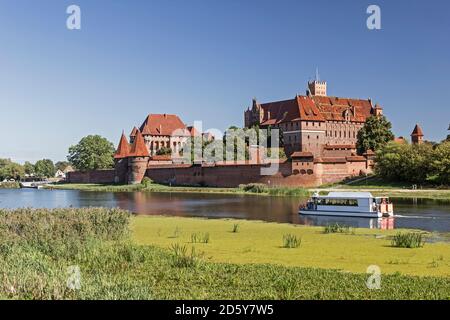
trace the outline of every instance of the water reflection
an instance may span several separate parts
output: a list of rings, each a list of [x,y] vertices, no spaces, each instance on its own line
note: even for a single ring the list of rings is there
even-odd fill
[[[130,193],[86,192],[71,190],[23,190],[0,190],[0,207],[7,208],[30,207],[44,208],[101,206],[110,207],[119,207],[143,215],[163,215],[216,218],[229,218],[259,220],[274,222],[322,226],[335,223],[356,227],[385,229],[404,228],[424,229],[429,231],[450,232],[450,201],[423,199],[393,199],[396,217],[379,219],[313,216],[302,216],[297,213],[299,204],[307,199],[281,197],[204,194],[174,193],[144,193],[138,192]]]

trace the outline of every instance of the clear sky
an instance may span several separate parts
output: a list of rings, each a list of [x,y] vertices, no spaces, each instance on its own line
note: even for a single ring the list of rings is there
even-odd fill
[[[157,1],[119,0],[0,0],[0,157],[7,157],[20,162],[49,158],[55,161],[64,160],[69,146],[87,134],[101,134],[117,144],[123,128],[128,135],[134,125],[140,125],[148,113],[177,113],[186,124],[201,119],[205,128],[225,129],[231,125],[243,126],[243,112],[254,96],[261,102],[293,98],[297,93],[304,94],[307,82],[319,67],[321,79],[328,81],[328,94],[342,97],[371,98],[382,105],[397,135],[409,136],[416,122],[421,124],[427,139],[438,140],[445,138],[450,121],[450,40],[450,0],[367,1],[207,0],[163,0]],[[366,25],[366,9],[372,3],[381,7],[382,30],[369,31]],[[82,14],[81,30],[67,30],[66,25],[66,8],[72,4],[80,5]]]

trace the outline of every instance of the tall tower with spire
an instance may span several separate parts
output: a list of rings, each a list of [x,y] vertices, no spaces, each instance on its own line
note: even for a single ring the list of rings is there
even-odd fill
[[[327,82],[325,81],[320,81],[320,78],[318,68],[316,70],[316,75],[315,80],[311,81],[308,82],[308,88],[311,95],[318,96],[327,96]]]

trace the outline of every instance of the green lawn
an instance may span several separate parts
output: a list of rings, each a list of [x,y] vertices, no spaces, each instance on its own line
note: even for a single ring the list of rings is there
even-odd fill
[[[12,211],[0,210],[0,299],[291,299],[450,299],[450,279],[448,275],[448,246],[442,244],[428,245],[420,249],[395,249],[396,260],[390,263],[409,274],[440,275],[423,277],[388,273],[382,262],[393,257],[386,250],[394,250],[385,239],[373,239],[376,232],[357,230],[356,235],[322,235],[319,229],[241,221],[238,233],[231,233],[234,221],[163,218],[132,218],[132,239],[127,236],[130,219],[129,213],[116,209],[89,208],[44,210],[23,209]],[[380,290],[367,289],[368,275],[362,266],[369,263],[381,263],[382,278]],[[281,237],[286,231],[302,236],[301,246],[295,249],[281,249]],[[191,254],[190,231],[197,232],[210,232],[211,243],[195,245],[197,251]],[[347,259],[354,260],[356,273],[335,270]],[[288,266],[319,263],[321,259],[332,269],[324,269]],[[168,249],[169,243],[179,243],[187,251]],[[434,258],[428,273],[422,264]],[[406,268],[401,264],[406,258],[415,268]],[[220,259],[236,263],[216,263]],[[352,245],[350,239],[356,240],[360,245]],[[312,247],[321,248],[322,251],[311,251]],[[310,241],[321,241],[316,246]],[[76,276],[75,269],[79,271],[80,278]],[[348,248],[338,248],[344,243]],[[332,253],[328,246],[339,253]],[[388,253],[384,258],[378,256]]]
[[[138,244],[153,245],[163,248],[167,248],[176,243],[194,247],[203,252],[208,261],[224,263],[245,264],[274,264],[288,266],[334,269],[357,273],[365,273],[369,265],[378,265],[384,273],[394,273],[399,272],[403,274],[425,276],[450,276],[450,243],[427,243],[423,248],[411,249],[404,249],[391,247],[391,237],[399,231],[389,231],[362,229],[352,229],[349,234],[323,234],[323,228],[240,220],[212,220],[192,218],[137,216],[132,219],[133,240]],[[287,234],[292,234],[302,239],[300,247],[295,249],[283,249],[283,236]],[[206,244],[192,244],[192,234],[204,234],[209,233],[210,242]],[[232,232],[235,223],[239,225],[239,229],[237,233]]]
[[[273,188],[268,188],[262,185],[255,185],[255,188],[220,188],[212,187],[178,186],[171,186],[153,183],[147,186],[140,184],[135,185],[117,184],[74,184],[64,183],[47,186],[48,189],[57,189],[78,190],[98,192],[132,192],[136,191],[151,192],[172,192],[195,193],[227,194],[245,194],[250,195],[254,194],[276,196],[308,196],[309,192],[303,188],[287,188],[283,187]]]

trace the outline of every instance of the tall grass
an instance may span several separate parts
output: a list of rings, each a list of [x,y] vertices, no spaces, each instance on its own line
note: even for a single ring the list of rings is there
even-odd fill
[[[202,232],[198,233],[192,233],[191,236],[191,243],[202,243],[206,244],[210,242],[210,235],[208,232],[204,233],[200,233]]]
[[[300,246],[301,242],[301,238],[300,238],[295,235],[289,234],[285,234],[283,237],[283,247],[286,248],[297,248]]]
[[[345,225],[341,225],[337,223],[333,223],[335,224],[329,224],[324,227],[324,232],[325,234],[336,233],[349,233],[351,232],[351,228],[350,227]]]
[[[406,248],[416,248],[423,247],[424,245],[424,241],[423,236],[421,233],[415,232],[411,232],[407,233],[397,233],[393,238],[391,242],[391,243],[393,247]]]
[[[275,187],[269,189],[268,194],[272,196],[289,196],[304,197],[308,197],[309,195],[309,191],[305,189],[301,188],[278,187]]]
[[[381,290],[368,290],[366,286],[367,275],[347,273],[331,270],[251,264],[243,265],[211,263],[203,259],[203,254],[185,245],[173,245],[170,250],[134,244],[128,239],[129,214],[121,209],[83,209],[32,210],[26,209],[11,211],[0,210],[0,299],[166,299],[170,300],[189,299],[358,299],[447,299],[450,295],[450,278],[441,277],[417,277],[383,274],[383,284]],[[78,266],[81,273],[81,282],[78,290],[67,287],[69,266]],[[289,243],[295,243],[293,236]]]
[[[236,223],[233,225],[232,232],[233,233],[238,233],[239,231],[240,225]]]
[[[196,251],[195,247],[191,247],[190,252],[185,245],[181,245],[177,243],[171,246],[171,249],[173,257],[173,266],[179,268],[195,268],[198,264],[200,260],[202,255]]]

